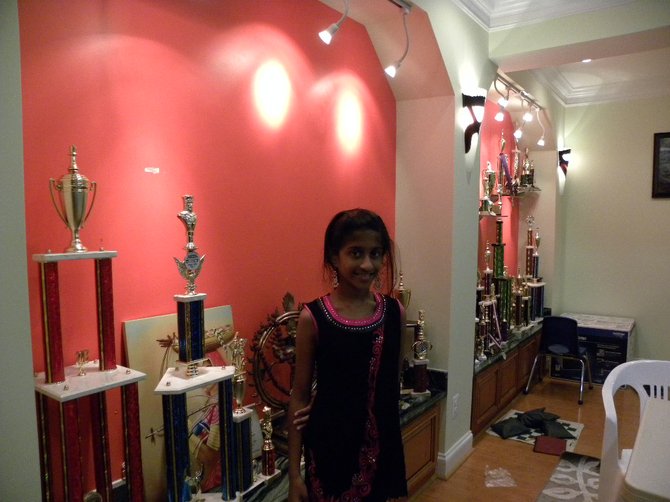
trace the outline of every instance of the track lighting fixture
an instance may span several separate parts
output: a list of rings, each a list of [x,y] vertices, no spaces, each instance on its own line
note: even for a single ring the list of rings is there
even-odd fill
[[[326,44],[329,45],[331,42],[335,34],[339,29],[346,18],[348,14],[349,6],[349,0],[343,0],[344,4],[344,11],[342,16],[337,22],[332,24],[326,29],[318,33],[320,39]]]
[[[523,124],[525,123],[523,123],[517,127],[513,134],[516,139],[518,140],[522,138],[523,134]]]
[[[470,124],[465,129],[464,133],[465,149],[465,153],[469,153],[471,146],[473,135],[479,133],[486,100],[485,96],[472,96],[463,94],[462,97],[463,107],[469,111],[471,119]]]
[[[411,10],[411,4],[402,0],[390,0],[395,4],[402,8],[403,22],[406,43],[404,51],[401,57],[394,63],[386,67],[384,71],[389,77],[394,78],[400,66],[408,54],[410,42],[409,34],[407,24],[407,17]]]

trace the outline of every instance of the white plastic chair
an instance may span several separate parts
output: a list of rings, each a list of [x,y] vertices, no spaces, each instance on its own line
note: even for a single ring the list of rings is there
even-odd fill
[[[641,418],[649,398],[656,399],[670,400],[670,361],[652,360],[638,360],[624,363],[617,366],[609,373],[602,387],[602,396],[605,412],[605,418],[601,458],[598,500],[602,502],[611,502],[616,500],[620,493],[632,451],[628,449],[619,451],[619,435],[617,423],[617,415],[614,400],[615,393],[623,386],[628,386],[634,389],[639,397]]]

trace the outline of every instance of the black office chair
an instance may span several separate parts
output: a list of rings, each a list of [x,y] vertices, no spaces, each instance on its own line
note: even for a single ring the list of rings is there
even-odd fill
[[[534,360],[524,394],[528,394],[530,385],[541,357],[549,356],[552,361],[556,358],[561,360],[570,359],[579,361],[581,367],[580,390],[578,404],[583,404],[583,395],[585,368],[588,372],[589,388],[593,388],[590,363],[586,348],[579,346],[577,321],[570,318],[558,316],[548,316],[543,319],[542,323],[541,346],[539,351]]]

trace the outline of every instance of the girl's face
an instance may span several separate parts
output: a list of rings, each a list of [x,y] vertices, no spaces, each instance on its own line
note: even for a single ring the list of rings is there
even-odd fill
[[[383,264],[385,255],[383,250],[381,238],[378,232],[371,230],[360,230],[353,233],[333,259],[333,264],[338,271],[339,288],[350,289],[357,292],[369,291]]]

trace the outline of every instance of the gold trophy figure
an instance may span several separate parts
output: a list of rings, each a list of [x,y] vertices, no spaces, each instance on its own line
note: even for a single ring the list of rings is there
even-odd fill
[[[174,258],[181,276],[187,281],[186,292],[189,295],[196,295],[196,286],[195,281],[201,271],[205,256],[200,256],[197,252],[197,247],[194,242],[194,233],[197,222],[197,216],[193,209],[193,195],[183,195],[184,209],[176,215],[183,222],[187,232],[187,242],[185,249],[187,252],[183,261]]]
[[[77,153],[76,148],[73,144],[70,148],[71,163],[68,172],[57,181],[51,177],[50,182],[50,193],[52,201],[60,218],[72,232],[72,238],[70,246],[64,251],[68,252],[86,252],[87,248],[81,242],[79,234],[89,216],[94,204],[97,188],[96,183],[91,181],[79,172],[76,160]],[[93,195],[87,210],[87,200],[89,192]],[[56,196],[53,191],[59,192],[58,203]]]
[[[403,280],[403,274],[404,273],[400,272],[399,277],[399,284],[397,288],[393,292],[393,297],[400,301],[400,302],[406,310],[409,306],[411,298],[411,289],[405,287]]]
[[[480,215],[496,215],[496,208],[491,198],[492,193],[496,185],[496,173],[492,168],[490,162],[487,162],[487,168],[482,173],[482,183],[484,191],[484,195],[481,200],[479,210]]]
[[[235,367],[235,373],[233,377],[233,394],[235,401],[235,408],[233,413],[238,414],[246,413],[243,407],[246,385],[246,368],[245,345],[247,340],[239,337],[239,333],[236,333],[234,339],[225,347],[228,353],[232,363]]]
[[[85,366],[88,361],[89,353],[89,349],[84,349],[76,352],[76,366],[78,369],[78,376],[82,376],[86,375]]]

